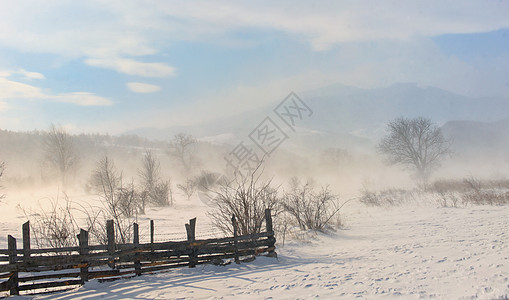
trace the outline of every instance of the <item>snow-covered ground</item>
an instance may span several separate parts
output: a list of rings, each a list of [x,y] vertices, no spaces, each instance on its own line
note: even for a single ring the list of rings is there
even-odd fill
[[[482,206],[463,208],[440,208],[427,205],[411,205],[389,208],[367,208],[359,203],[352,203],[342,211],[346,228],[330,235],[308,235],[305,240],[291,240],[277,248],[278,258],[259,257],[254,262],[223,266],[203,265],[193,269],[185,268],[106,283],[100,283],[94,280],[79,288],[66,292],[35,296],[36,299],[272,299],[346,298],[384,298],[493,299],[509,297],[509,206]],[[155,214],[161,218],[173,214],[181,223],[200,208],[199,202],[193,202]]]

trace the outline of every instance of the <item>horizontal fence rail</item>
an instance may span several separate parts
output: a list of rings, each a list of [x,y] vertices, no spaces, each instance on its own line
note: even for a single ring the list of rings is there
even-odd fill
[[[199,264],[209,263],[224,264],[224,259],[232,259],[238,264],[243,257],[247,262],[257,255],[265,253],[269,256],[275,256],[275,240],[272,224],[271,210],[265,210],[266,232],[238,236],[236,217],[232,215],[233,237],[201,239],[196,239],[196,218],[190,220],[185,226],[188,240],[180,241],[154,242],[154,221],[150,221],[150,243],[140,243],[138,224],[133,223],[133,242],[126,244],[115,243],[115,231],[113,221],[109,220],[106,227],[108,241],[106,245],[89,245],[89,233],[82,228],[77,237],[79,246],[71,247],[32,249],[30,245],[30,226],[28,221],[22,227],[23,236],[21,249],[17,247],[17,240],[12,235],[8,235],[8,249],[0,249],[0,292],[9,291],[10,295],[19,295],[21,291],[29,291],[36,292],[41,290],[52,291],[83,285],[87,280],[96,279],[107,281],[121,278],[126,275],[135,276],[167,269],[183,267],[194,267]]]

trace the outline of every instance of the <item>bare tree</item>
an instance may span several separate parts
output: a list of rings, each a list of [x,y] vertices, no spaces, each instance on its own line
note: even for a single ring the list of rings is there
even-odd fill
[[[132,225],[141,209],[140,205],[144,200],[144,193],[139,193],[135,188],[133,183],[123,186],[122,179],[122,174],[118,173],[112,161],[105,155],[98,163],[93,173],[90,184],[93,191],[94,191],[103,199],[103,207],[94,212],[87,212],[87,216],[95,216],[89,224],[90,232],[100,241],[104,241],[106,231],[102,224],[105,224],[107,219],[113,219],[115,226],[119,242],[123,243],[127,243],[130,239],[132,232]],[[95,222],[101,215],[104,222]]]
[[[117,172],[113,163],[107,155],[100,160],[98,162],[94,171],[93,172],[90,184],[93,191],[98,194],[102,196],[108,202],[112,202],[114,197],[115,191],[119,188],[121,181],[121,175],[117,173]]]
[[[170,141],[169,146],[169,154],[177,159],[181,164],[187,174],[191,172],[192,168],[198,164],[198,162],[194,152],[197,141],[195,137],[188,134],[181,133],[174,136],[174,138]]]
[[[150,150],[146,150],[142,160],[142,167],[140,171],[139,170],[139,175],[142,181],[142,184],[146,190],[151,190],[160,179],[160,163],[156,159]]]
[[[72,171],[74,171],[77,165],[78,160],[78,156],[72,136],[67,133],[62,127],[58,127],[52,124],[45,137],[44,141],[46,160],[56,169],[63,185],[65,186],[68,182],[68,178]]]
[[[172,200],[171,185],[169,181],[165,182],[161,181],[160,170],[160,163],[152,153],[151,151],[147,150],[143,158],[142,163],[142,167],[139,171],[139,175],[141,179],[142,189],[146,194],[147,200],[154,204],[158,206],[167,206],[172,204]],[[145,207],[145,202],[142,202],[142,209],[144,213]]]
[[[2,177],[5,170],[5,162],[0,162],[0,180],[1,178]],[[5,196],[5,194],[0,194],[0,200],[4,198]],[[2,187],[4,186],[0,185],[0,191],[4,188]]]
[[[399,118],[391,122],[387,125],[388,133],[380,142],[378,146],[379,152],[386,156],[387,160],[390,164],[399,164],[408,166],[414,169],[422,183],[426,184],[429,177],[433,169],[439,165],[441,160],[450,152],[450,142],[443,135],[439,127],[432,123],[430,119],[420,117],[412,119],[404,118]]]

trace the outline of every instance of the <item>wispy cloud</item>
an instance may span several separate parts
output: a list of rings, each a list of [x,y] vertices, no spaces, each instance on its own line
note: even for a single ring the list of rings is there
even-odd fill
[[[32,79],[45,79],[45,77],[43,74],[36,72],[31,72],[24,69],[21,69],[17,71],[17,73],[22,75],[23,76],[27,79],[31,80]]]
[[[38,87],[0,77],[0,100],[10,100],[19,99],[42,100],[54,102],[70,103],[75,105],[84,106],[106,106],[114,104],[112,100],[86,92],[80,92],[52,94]]]
[[[318,3],[303,1],[283,1],[279,2],[267,1],[248,2],[244,1],[217,1],[181,2],[156,2],[159,19],[169,16],[168,24],[173,17],[183,21],[179,24],[170,24],[179,28],[173,33],[183,39],[208,37],[227,34],[245,28],[273,29],[292,34],[309,42],[315,50],[325,50],[338,43],[394,39],[406,39],[418,36],[433,36],[450,33],[470,33],[491,31],[509,26],[509,20],[506,13],[509,8],[509,2],[464,1],[458,0],[450,1],[446,4],[440,0],[418,1],[323,1]]]
[[[153,93],[159,91],[160,91],[161,88],[160,87],[156,85],[138,82],[130,82],[125,85],[128,87],[129,91],[130,90],[137,93]]]
[[[104,97],[98,96],[92,93],[84,92],[75,92],[71,93],[60,94],[53,96],[49,96],[49,99],[54,101],[73,104],[80,106],[109,106],[114,104],[114,102]]]
[[[246,1],[206,0],[189,2],[175,1],[141,1],[100,0],[81,2],[72,6],[73,11],[80,10],[79,14],[70,11],[67,1],[58,0],[49,2],[31,1],[29,5],[16,5],[8,1],[0,2],[0,42],[5,45],[27,51],[58,54],[73,57],[96,59],[103,57],[133,57],[156,54],[160,50],[159,45],[177,40],[204,40],[227,36],[233,40],[235,35],[229,34],[247,28],[272,29],[291,34],[307,41],[317,50],[325,50],[338,43],[390,39],[404,39],[415,36],[433,36],[451,33],[462,33],[485,32],[509,27],[507,15],[509,5],[508,1],[462,0],[451,0],[446,3],[439,0],[417,1],[392,0],[386,1],[322,1],[318,3],[303,1]]]
[[[0,77],[0,99],[30,99],[45,98],[47,97],[40,88],[30,85],[23,83],[10,80],[9,79]]]
[[[123,73],[130,75],[136,75],[146,77],[164,77],[168,76],[175,75],[176,71],[174,68],[165,63],[152,63],[140,62],[132,59],[118,58],[93,58],[85,60],[86,63],[92,66],[110,69],[112,69],[118,72]]]

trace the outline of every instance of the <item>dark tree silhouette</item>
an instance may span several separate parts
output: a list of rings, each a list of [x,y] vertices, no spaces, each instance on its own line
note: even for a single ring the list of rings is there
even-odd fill
[[[445,156],[450,153],[450,142],[443,135],[440,128],[435,125],[430,119],[420,117],[415,119],[403,118],[399,118],[390,122],[387,126],[388,133],[380,142],[378,146],[378,151],[385,156],[390,164],[399,164],[407,166],[415,170],[418,177],[425,185],[433,169],[437,167]]]
[[[187,176],[191,172],[192,168],[197,164],[197,161],[194,152],[197,141],[195,137],[188,134],[181,133],[174,136],[174,138],[170,141],[169,146],[169,154],[177,159],[181,163]]]
[[[45,137],[44,141],[46,160],[57,170],[63,185],[65,186],[68,182],[69,177],[72,171],[74,171],[77,165],[78,157],[73,137],[66,132],[62,127],[58,127],[52,124]]]

